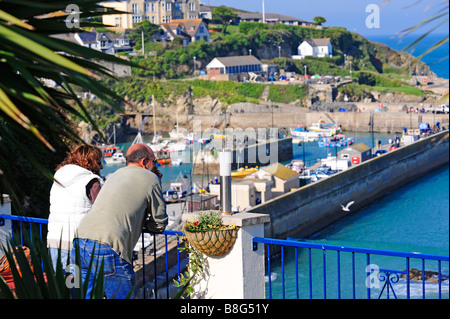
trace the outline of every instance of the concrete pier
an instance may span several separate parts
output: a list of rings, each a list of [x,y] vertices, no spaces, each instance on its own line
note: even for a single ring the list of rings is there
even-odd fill
[[[361,164],[327,178],[301,188],[254,207],[248,211],[253,213],[270,214],[271,223],[266,224],[264,236],[272,238],[285,238],[289,236],[306,237],[332,224],[352,212],[346,212],[341,209],[341,204],[345,205],[353,200],[352,211],[356,211],[374,201],[389,192],[394,192],[398,188],[430,172],[439,167],[449,163],[449,130],[436,134],[390,152],[382,156],[373,158]]]

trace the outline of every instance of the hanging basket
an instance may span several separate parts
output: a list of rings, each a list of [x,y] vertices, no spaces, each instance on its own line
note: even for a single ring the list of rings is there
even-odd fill
[[[227,253],[234,244],[236,240],[238,229],[237,227],[233,228],[217,229],[206,230],[190,231],[185,228],[184,226],[183,231],[187,239],[192,246],[201,252],[207,255],[221,256]]]

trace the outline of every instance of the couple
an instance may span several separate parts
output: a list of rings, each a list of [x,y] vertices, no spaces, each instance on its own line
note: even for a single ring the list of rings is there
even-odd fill
[[[68,253],[70,248],[73,261],[75,256],[75,246],[80,250],[81,271],[84,282],[93,250],[95,246],[93,269],[104,260],[105,292],[107,298],[125,298],[135,284],[135,278],[132,262],[132,253],[143,228],[155,233],[162,233],[168,222],[165,203],[163,199],[160,179],[162,175],[156,167],[156,159],[150,147],[144,144],[133,144],[126,153],[127,165],[110,175],[100,191],[96,193],[97,186],[91,186],[100,181],[99,173],[75,162],[65,161],[67,164],[59,168],[55,174],[56,181],[52,186],[50,201],[49,229],[47,240],[53,262],[57,261],[57,247]],[[96,156],[98,149],[83,145],[79,147],[89,148],[93,155],[90,161],[101,165],[101,157]],[[87,295],[90,299],[93,278],[91,274]],[[62,257],[61,262],[65,262],[67,258]],[[77,149],[68,157],[72,158]]]

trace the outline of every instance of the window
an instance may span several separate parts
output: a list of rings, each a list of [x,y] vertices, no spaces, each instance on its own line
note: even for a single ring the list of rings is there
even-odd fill
[[[144,11],[146,12],[150,12],[150,4],[148,3],[144,3]]]
[[[204,27],[199,27],[199,33],[204,33]]]
[[[133,24],[137,23],[141,21],[141,16],[132,16],[132,24]]]
[[[138,4],[132,4],[132,13],[134,14],[138,13]]]
[[[165,3],[163,3],[165,2],[161,3],[161,7],[162,11],[165,11]]]
[[[120,19],[121,18],[117,17],[115,19],[115,25],[116,27],[120,27]]]

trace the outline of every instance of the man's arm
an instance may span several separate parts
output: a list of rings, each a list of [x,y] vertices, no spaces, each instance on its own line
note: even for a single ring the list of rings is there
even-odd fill
[[[147,209],[148,211],[148,218],[144,225],[144,228],[151,232],[156,233],[160,233],[164,231],[168,223],[168,216],[166,212],[166,204],[163,197],[161,185],[158,181],[152,188],[150,195],[150,201]]]

